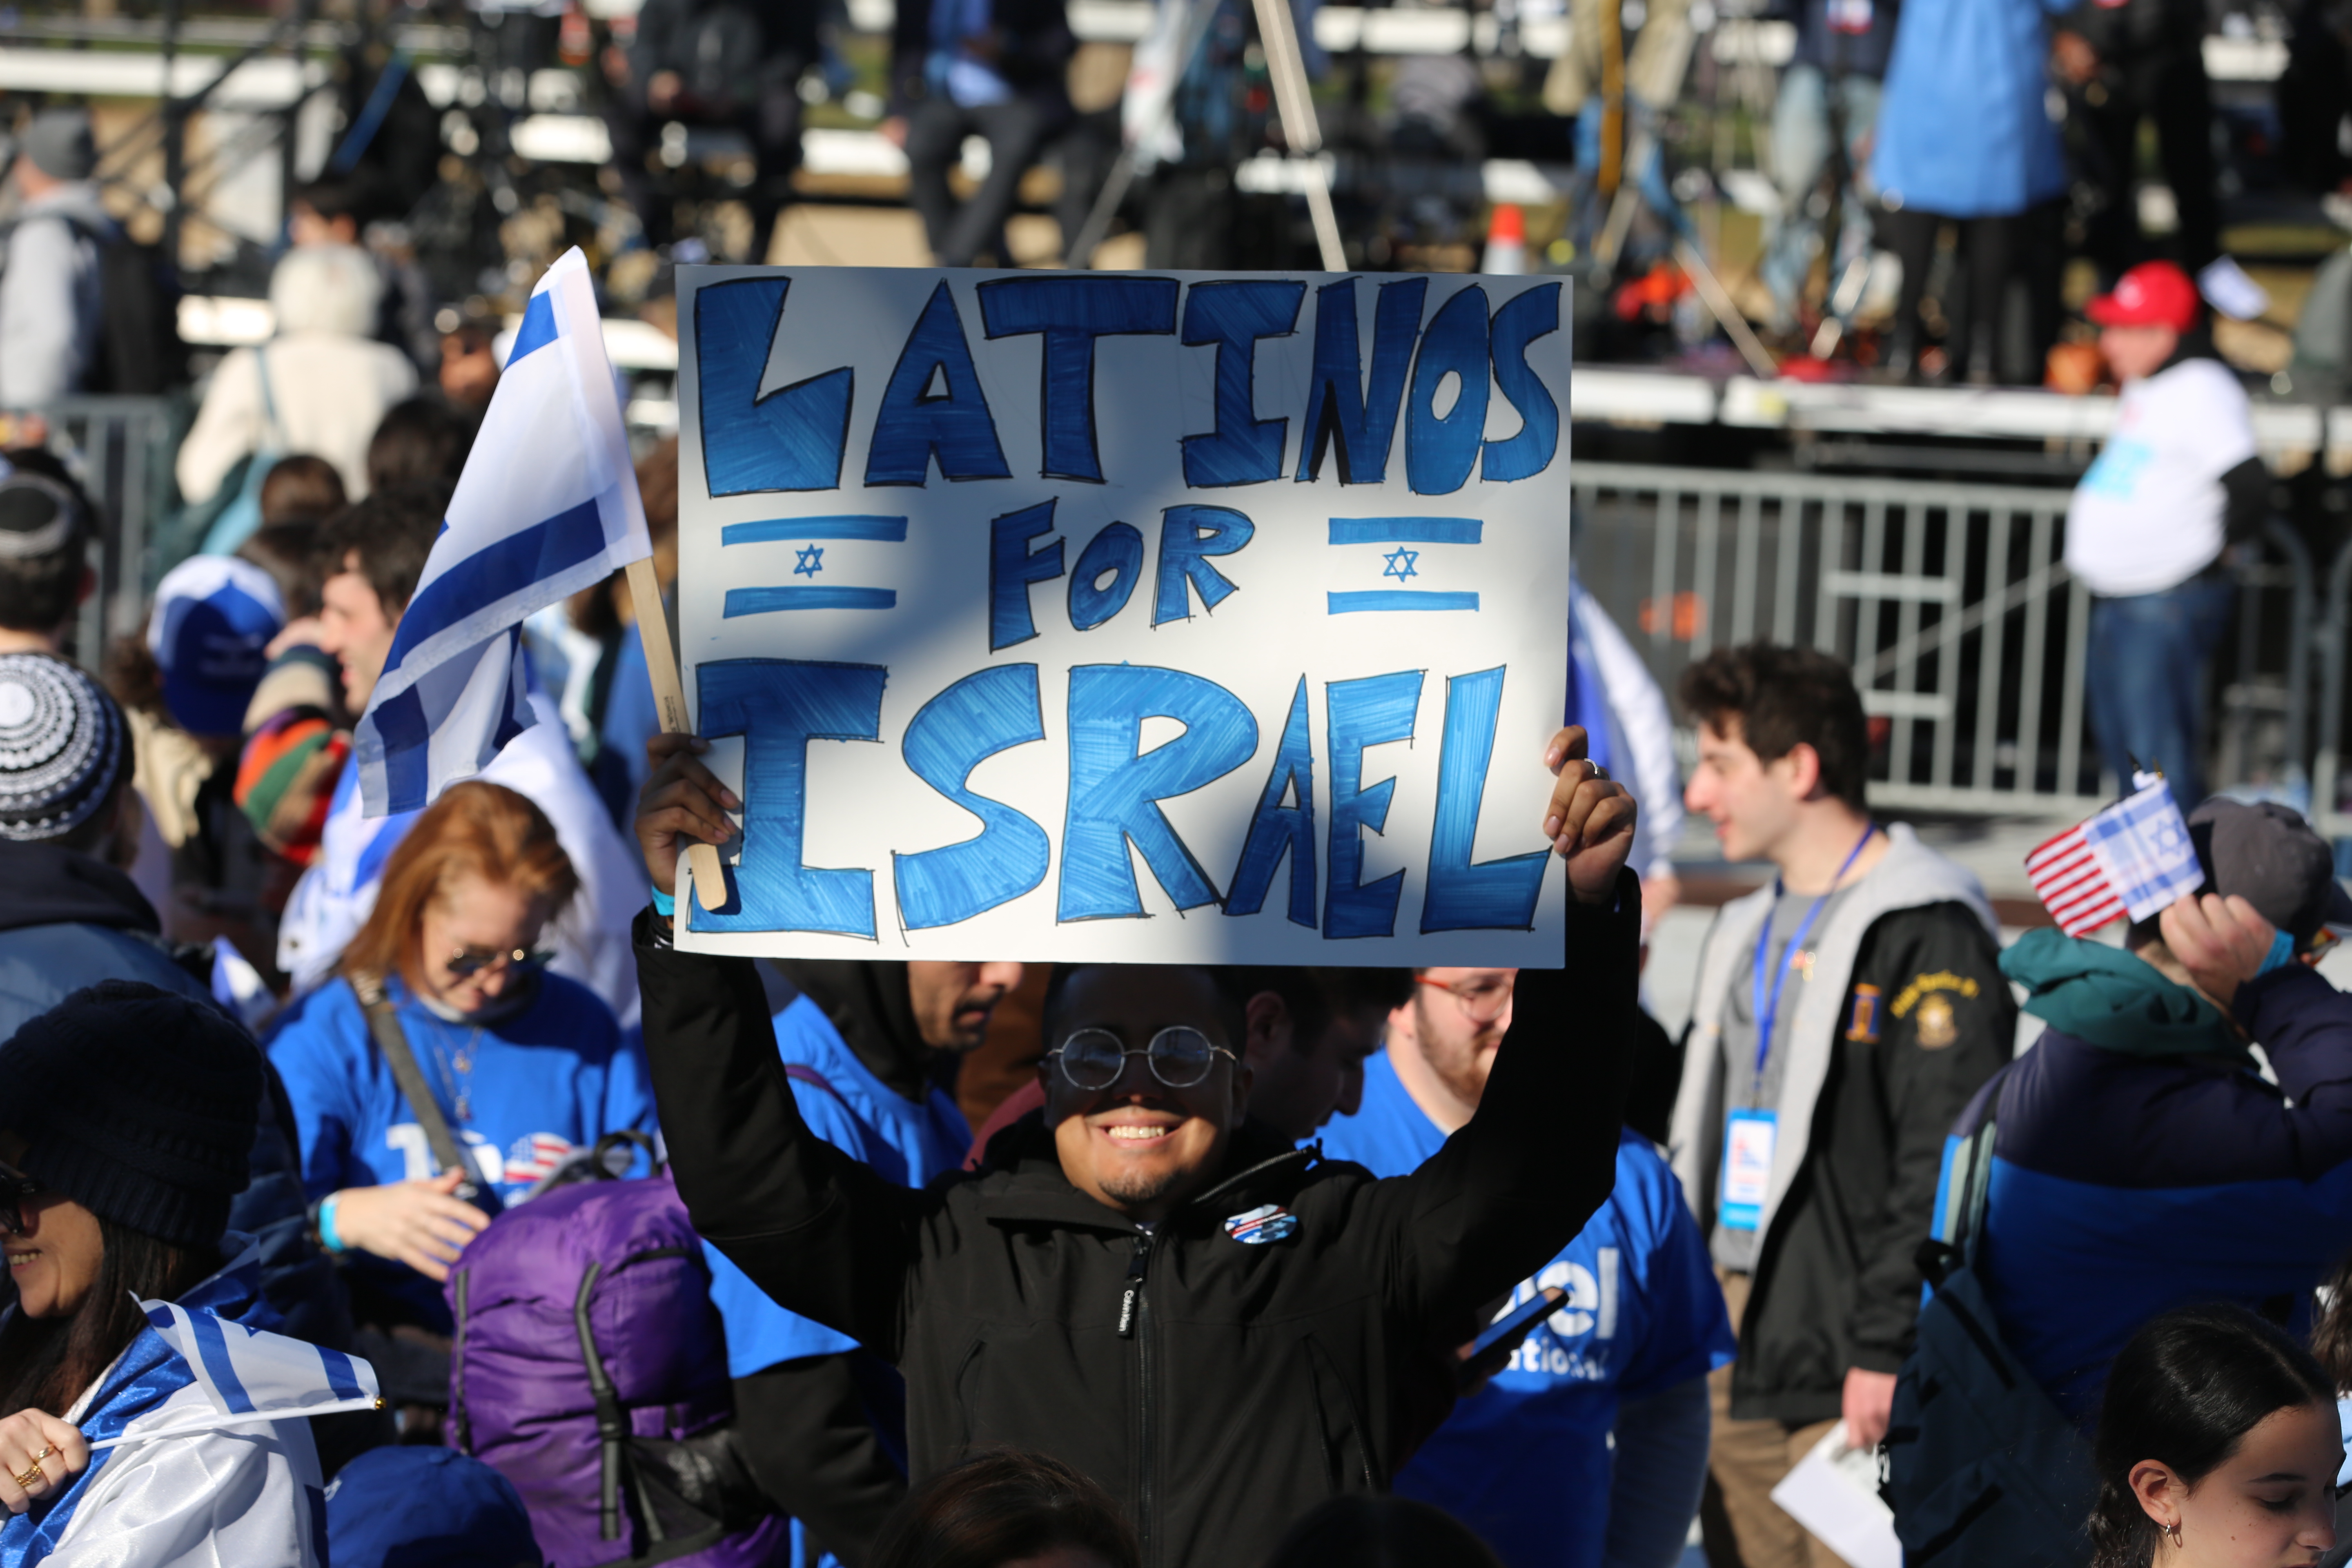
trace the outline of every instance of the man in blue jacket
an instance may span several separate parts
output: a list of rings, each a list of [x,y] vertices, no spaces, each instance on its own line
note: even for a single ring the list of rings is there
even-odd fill
[[[1393,1479],[1397,1491],[1442,1505],[1475,1528],[1511,1568],[1660,1568],[1679,1560],[1708,1467],[1708,1372],[1733,1360],[1737,1346],[1706,1247],[1674,1173],[1649,1140],[1628,1129],[1620,1135],[1614,1191],[1566,1248],[1511,1295],[1505,1316],[1549,1288],[1562,1291],[1558,1309],[1537,1326],[1486,1386],[1464,1400]],[[1414,996],[1390,1015],[1386,1047],[1365,1064],[1360,1107],[1326,1126],[1320,1143],[1326,1158],[1356,1162],[1381,1177],[1409,1174],[1475,1113],[1496,1051],[1512,1021],[1517,970],[1429,968],[1417,973]]]
[[[2035,1046],[1978,1094],[1958,1121],[1946,1162],[1990,1118],[1996,1127],[1978,1267],[2004,1342],[2071,1419],[2091,1425],[2112,1357],[2147,1320],[2186,1302],[2229,1299],[2286,1318],[2292,1333],[2307,1332],[2313,1288],[2352,1244],[2352,1001],[2310,968],[2335,924],[2352,924],[2352,900],[2336,881],[2328,846],[2286,807],[2213,799],[2188,818],[2210,889],[2131,929],[2125,952],[2046,930],[2030,932],[2002,956],[2003,974],[2032,990],[2024,1007],[2051,1025]]]

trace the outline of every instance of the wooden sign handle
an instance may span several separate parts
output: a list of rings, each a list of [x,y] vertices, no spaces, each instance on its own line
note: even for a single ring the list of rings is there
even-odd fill
[[[679,671],[668,630],[660,586],[650,557],[630,563],[625,571],[637,626],[662,727],[670,733],[691,733]],[[714,910],[726,900],[724,874],[716,846],[698,842],[688,844],[687,854],[696,897],[707,910]]]

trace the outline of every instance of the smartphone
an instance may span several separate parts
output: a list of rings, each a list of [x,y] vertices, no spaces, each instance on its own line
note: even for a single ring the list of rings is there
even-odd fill
[[[1541,1290],[1480,1333],[1465,1353],[1457,1376],[1457,1386],[1465,1394],[1502,1369],[1528,1333],[1546,1318],[1559,1309],[1566,1293],[1554,1286]]]

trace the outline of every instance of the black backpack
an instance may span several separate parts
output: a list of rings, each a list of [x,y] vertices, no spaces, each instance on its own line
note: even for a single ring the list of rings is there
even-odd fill
[[[1891,1508],[1908,1568],[2083,1568],[2092,1551],[2085,1526],[2098,1492],[2089,1446],[2001,1339],[1991,1306],[1973,1270],[1987,1201],[1996,1125],[1989,1119],[1957,1152],[1948,1191],[1957,1220],[1953,1238],[1923,1242],[1918,1261],[1933,1290],[1919,1317],[1916,1345],[1899,1375],[1885,1450],[1884,1499]]]
[[[188,382],[188,352],[177,328],[178,307],[184,293],[177,273],[161,245],[138,243],[120,229],[103,233],[71,214],[57,214],[79,237],[98,249],[101,317],[95,351],[81,390],[86,394],[156,396]],[[9,225],[5,237],[11,237],[21,221]]]
[[[97,245],[100,255],[101,323],[98,351],[84,386],[88,392],[155,396],[188,382],[188,353],[177,325],[178,307],[184,293],[176,270],[160,245],[141,244],[119,230],[110,237],[75,225],[76,229]]]

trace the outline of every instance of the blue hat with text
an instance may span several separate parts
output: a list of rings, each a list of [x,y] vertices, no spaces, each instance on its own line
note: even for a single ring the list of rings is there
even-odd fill
[[[164,702],[175,725],[194,735],[241,734],[246,710],[268,665],[267,647],[285,624],[283,603],[275,581],[263,568],[236,556],[203,555],[188,559],[165,575],[159,586],[148,629],[148,645],[162,672]]]

